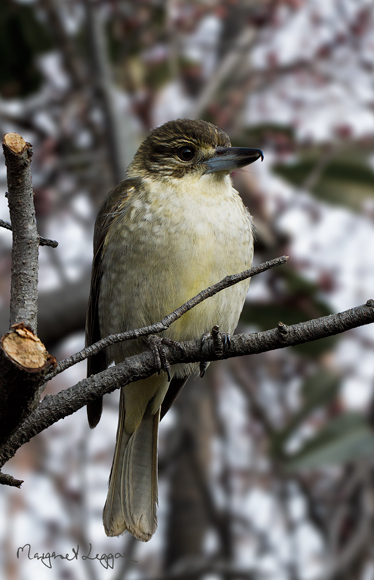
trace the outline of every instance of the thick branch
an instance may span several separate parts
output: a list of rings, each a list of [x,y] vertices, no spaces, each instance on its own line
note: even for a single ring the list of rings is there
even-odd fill
[[[8,199],[13,235],[10,316],[10,326],[22,322],[37,334],[37,313],[38,259],[39,237],[36,226],[31,171],[32,146],[15,133],[7,133],[3,139],[3,148],[7,169]]]
[[[40,399],[41,388],[45,382],[44,378],[50,368],[55,366],[56,360],[49,355],[44,346],[36,335],[38,295],[38,251],[40,240],[36,226],[33,192],[30,167],[32,152],[32,146],[16,133],[7,133],[3,139],[3,149],[7,167],[8,197],[13,236],[11,288],[10,315],[11,331],[2,337],[0,343],[0,441],[5,441],[37,406]]]
[[[278,328],[251,334],[239,334],[231,337],[230,345],[221,356],[216,355],[213,340],[207,340],[201,347],[201,341],[193,341],[182,343],[184,352],[166,347],[169,364],[205,361],[212,361],[250,354],[256,354],[289,346],[293,346],[341,333],[354,328],[374,322],[374,301],[369,299],[366,304],[343,312],[290,326],[280,324]],[[28,441],[34,436],[59,420],[73,413],[93,400],[126,384],[148,377],[156,371],[153,355],[149,350],[139,355],[128,358],[116,366],[81,381],[75,385],[53,396],[46,396],[37,409],[29,416],[1,449],[0,454],[0,467],[13,456],[19,447]]]
[[[40,339],[31,332],[22,322],[12,327],[12,331],[4,335],[0,341],[0,444],[8,439],[11,434],[39,404],[42,388],[45,383],[45,376],[56,363],[55,358],[48,353]]]

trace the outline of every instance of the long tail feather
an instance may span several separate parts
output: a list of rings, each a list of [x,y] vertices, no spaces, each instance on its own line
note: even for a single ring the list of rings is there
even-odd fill
[[[157,442],[160,411],[153,415],[147,410],[139,428],[134,433],[129,440],[125,452],[123,476],[122,499],[123,511],[127,529],[137,538],[144,541],[148,541],[156,531],[157,525],[158,486],[157,477]]]
[[[124,398],[121,392],[119,411],[119,419],[116,438],[116,443],[112,466],[109,481],[109,487],[106,501],[103,512],[103,522],[105,531],[108,536],[117,536],[121,534],[125,531],[126,527],[122,513],[122,505],[121,492],[123,463],[125,452],[130,436],[125,432],[124,425],[125,418],[124,405]]]
[[[160,411],[152,416],[148,407],[138,429],[130,436],[124,431],[124,410],[120,404],[120,416],[117,434],[116,449],[113,462],[107,499],[103,514],[103,519],[105,531],[108,536],[117,536],[127,530],[140,540],[147,541],[151,538],[157,527],[157,515],[156,510],[158,499],[157,468],[157,442]]]

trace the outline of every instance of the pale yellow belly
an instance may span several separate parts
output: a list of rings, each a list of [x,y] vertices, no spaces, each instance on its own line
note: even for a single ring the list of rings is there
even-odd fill
[[[205,288],[217,282],[229,274],[237,273],[250,267],[252,262],[253,244],[250,218],[245,212],[240,199],[236,194],[227,199],[223,197],[208,206],[200,200],[192,200],[182,209],[175,201],[175,207],[170,203],[160,211],[149,205],[139,211],[139,204],[125,218],[112,235],[117,244],[109,243],[107,247],[107,263],[112,265],[103,273],[100,292],[99,313],[102,335],[143,327],[158,321]],[[166,336],[179,341],[197,339],[218,323],[222,331],[232,333],[236,327],[249,285],[249,281],[245,281],[216,295],[185,314],[165,332]],[[111,347],[110,355],[117,362],[144,349],[144,342],[131,341]]]

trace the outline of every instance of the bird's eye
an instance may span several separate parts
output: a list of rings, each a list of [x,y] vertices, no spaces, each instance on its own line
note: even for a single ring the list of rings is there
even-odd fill
[[[191,147],[181,147],[178,151],[178,157],[183,161],[191,161],[193,158],[195,154],[195,150]]]

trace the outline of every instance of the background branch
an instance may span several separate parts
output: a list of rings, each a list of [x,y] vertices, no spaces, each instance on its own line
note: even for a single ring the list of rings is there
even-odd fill
[[[256,32],[252,27],[243,29],[233,48],[225,57],[222,63],[218,69],[214,74],[200,96],[194,104],[188,116],[192,119],[196,119],[200,118],[205,109],[221,85],[235,68],[240,60],[246,53],[249,49],[250,45],[254,42],[256,36]]]
[[[90,45],[91,62],[96,91],[101,103],[106,120],[106,124],[108,132],[107,141],[110,153],[109,158],[112,168],[113,182],[116,183],[124,178],[126,168],[130,163],[135,152],[132,148],[135,140],[131,137],[133,130],[125,112],[120,110],[118,97],[113,80],[112,71],[108,55],[107,44],[105,36],[105,23],[100,12],[100,3],[94,0],[85,0],[87,20],[87,29]]]

